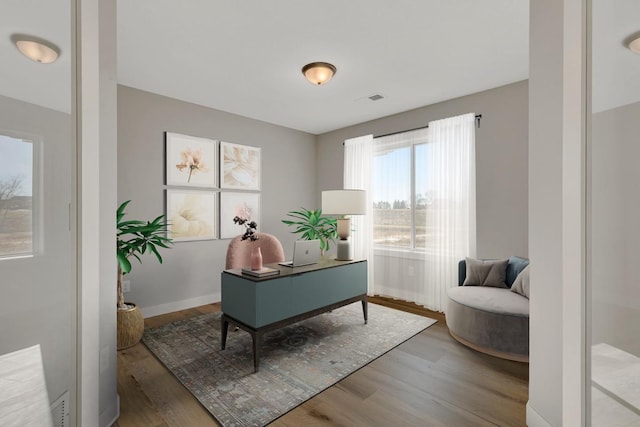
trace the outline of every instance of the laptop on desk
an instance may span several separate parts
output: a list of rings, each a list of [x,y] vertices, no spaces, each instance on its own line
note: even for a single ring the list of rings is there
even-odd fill
[[[317,263],[320,257],[320,240],[298,240],[294,242],[294,247],[293,260],[279,263],[281,265],[289,267],[296,267],[313,264]]]

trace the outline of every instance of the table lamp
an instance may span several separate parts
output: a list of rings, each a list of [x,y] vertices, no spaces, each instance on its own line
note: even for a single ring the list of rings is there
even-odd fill
[[[322,213],[328,215],[337,215],[341,216],[337,220],[337,230],[339,239],[337,243],[337,260],[349,260],[353,259],[353,253],[349,238],[351,230],[351,218],[347,215],[363,215],[367,213],[366,194],[365,190],[334,190],[322,191]]]

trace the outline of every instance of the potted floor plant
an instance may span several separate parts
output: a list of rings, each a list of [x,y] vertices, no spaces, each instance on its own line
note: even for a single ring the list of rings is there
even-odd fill
[[[153,221],[125,220],[125,209],[131,200],[123,202],[118,208],[116,213],[117,225],[117,256],[118,266],[117,289],[117,350],[130,347],[138,343],[142,337],[144,330],[144,323],[142,314],[135,303],[125,302],[122,284],[124,274],[130,273],[132,269],[131,258],[135,258],[141,263],[143,254],[153,254],[160,264],[163,260],[158,248],[169,248],[173,240],[166,236],[166,222],[163,215],[156,217]]]
[[[286,215],[294,219],[281,221],[285,224],[296,228],[291,232],[302,235],[300,237],[305,240],[312,240],[316,239],[320,240],[320,245],[321,253],[324,257],[325,251],[329,250],[330,246],[330,242],[334,242],[337,237],[337,222],[336,218],[322,216],[322,210],[308,210],[302,207],[300,211],[289,211]]]

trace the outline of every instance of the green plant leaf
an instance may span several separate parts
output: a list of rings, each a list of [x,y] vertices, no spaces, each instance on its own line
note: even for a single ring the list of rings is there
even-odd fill
[[[157,247],[165,248],[169,248],[173,241],[171,238],[166,237],[167,225],[164,215],[159,215],[151,221],[131,220],[123,220],[126,214],[125,210],[131,200],[121,203],[116,212],[116,221],[117,229],[116,233],[117,247],[117,256],[118,262],[123,272],[129,273],[132,267],[129,258],[134,257],[142,264],[141,254],[152,253],[157,260],[162,264],[162,258]]]
[[[165,240],[160,240],[157,242],[155,242],[156,245],[161,247],[164,248],[169,248],[171,247],[167,245],[164,241]]]
[[[147,245],[150,251],[151,252],[153,253],[160,264],[162,264],[163,260],[162,257],[156,248],[153,244],[154,243],[148,243]]]
[[[127,258],[123,254],[119,253],[117,253],[117,259],[120,267],[123,273],[128,274],[131,270],[131,264]]]
[[[308,240],[316,239],[320,240],[320,247],[324,250],[328,250],[330,246],[330,242],[334,241],[337,237],[337,219],[329,217],[322,217],[322,209],[314,210],[309,210],[305,208],[300,208],[302,209],[288,212],[286,216],[293,219],[286,219],[280,220],[286,225],[293,228],[292,234],[300,234],[300,238]]]

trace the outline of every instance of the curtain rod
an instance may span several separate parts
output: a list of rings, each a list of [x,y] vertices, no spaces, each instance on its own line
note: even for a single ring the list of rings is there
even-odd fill
[[[377,138],[389,136],[402,133],[409,132],[422,129],[425,129],[429,127],[428,125],[420,127],[419,127],[406,130],[398,131],[381,135],[375,135],[374,138]],[[475,116],[477,127],[480,128],[480,119],[482,118],[482,114],[477,114]]]

